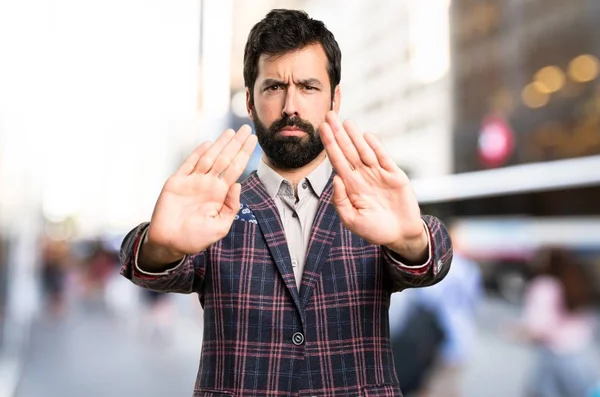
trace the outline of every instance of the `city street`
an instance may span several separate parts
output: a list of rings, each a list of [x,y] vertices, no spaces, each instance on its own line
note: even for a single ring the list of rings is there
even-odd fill
[[[15,397],[103,397],[107,396],[118,397],[143,396],[147,397],[178,396],[185,397],[191,395],[197,368],[201,341],[200,317],[186,316],[180,317],[170,340],[152,339],[142,333],[142,322],[126,322],[109,315],[106,311],[81,306],[74,308],[65,321],[40,320],[33,332],[32,341]],[[468,369],[465,378],[465,397],[490,397],[519,396],[532,356],[526,347],[514,344],[501,336],[509,321],[517,316],[517,309],[495,299],[488,299],[482,306],[480,314],[480,334],[474,362]],[[193,304],[191,297],[177,297],[177,302],[184,305]]]
[[[200,323],[188,318],[180,318],[171,339],[152,338],[142,332],[143,322],[126,322],[110,315],[106,311],[77,306],[65,321],[42,320],[34,328],[30,347],[16,395],[18,397],[65,397],[186,396],[191,396],[198,367],[201,338]]]

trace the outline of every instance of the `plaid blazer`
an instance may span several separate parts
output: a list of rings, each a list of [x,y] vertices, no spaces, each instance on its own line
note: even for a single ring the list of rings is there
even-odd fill
[[[430,259],[425,266],[410,268],[399,265],[381,247],[370,244],[344,227],[331,201],[333,189],[331,178],[321,197],[310,240],[301,286],[297,289],[285,235],[277,208],[254,171],[242,184],[241,209],[227,236],[204,251],[188,257],[178,267],[159,275],[147,275],[136,270],[135,261],[140,241],[148,224],[141,224],[127,235],[121,248],[122,274],[139,286],[161,291],[185,293],[196,292],[204,309],[204,330],[200,364],[193,396],[395,396],[401,396],[391,351],[388,318],[390,294],[405,288],[433,285],[448,273],[452,256],[451,244],[447,231],[439,220],[430,216],[422,216],[430,232]]]

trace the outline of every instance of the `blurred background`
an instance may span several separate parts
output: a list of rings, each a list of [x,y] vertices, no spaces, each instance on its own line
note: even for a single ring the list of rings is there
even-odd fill
[[[527,299],[529,288],[545,266],[540,254],[550,247],[568,252],[568,258],[587,275],[574,289],[590,288],[587,324],[596,326],[600,279],[600,1],[594,0],[345,0],[207,0],[185,1],[149,0],[106,0],[98,3],[69,0],[0,0],[0,397],[77,396],[188,396],[193,389],[202,336],[202,314],[195,297],[148,294],[118,276],[118,249],[125,234],[138,223],[148,220],[164,181],[197,144],[247,122],[242,68],[243,48],[250,28],[272,8],[300,8],[326,23],[342,48],[342,118],[352,118],[361,129],[376,134],[411,180],[424,212],[438,216],[451,225],[460,258],[474,265],[481,293],[470,298],[475,309],[468,320],[473,330],[469,359],[461,363],[460,396],[521,396],[537,360],[539,344],[515,336],[536,306]],[[396,314],[406,312],[406,301],[415,298],[409,294],[391,305]],[[600,345],[595,333],[586,349],[595,353]],[[258,148],[247,169],[254,169],[261,155]]]

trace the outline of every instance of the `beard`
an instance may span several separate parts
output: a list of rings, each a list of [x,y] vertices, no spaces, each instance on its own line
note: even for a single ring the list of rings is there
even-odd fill
[[[260,145],[263,151],[270,161],[272,165],[280,169],[288,170],[295,169],[305,166],[316,158],[324,150],[324,146],[316,128],[309,122],[298,117],[285,117],[274,121],[268,128],[259,118],[254,108],[252,111],[257,138]],[[293,127],[303,131],[308,135],[299,137],[295,136],[282,136],[277,134],[285,127]]]

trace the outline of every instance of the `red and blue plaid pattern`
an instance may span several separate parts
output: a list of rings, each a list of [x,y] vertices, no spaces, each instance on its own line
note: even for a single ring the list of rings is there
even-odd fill
[[[186,258],[184,262],[166,275],[148,276],[136,271],[134,261],[139,240],[148,224],[142,224],[130,232],[123,242],[121,254],[123,275],[142,287],[163,291],[186,293],[197,292],[204,309],[204,331],[202,352],[194,396],[401,396],[395,371],[390,342],[388,315],[390,294],[406,288],[431,285],[441,280],[448,272],[452,256],[451,244],[447,231],[438,219],[428,216],[423,217],[431,236],[431,256],[427,265],[419,268],[405,267],[389,258],[379,246],[371,245],[342,226],[332,202],[332,184],[330,180],[321,198],[310,241],[300,291],[296,286],[290,256],[278,210],[254,172],[242,185],[240,217],[245,219],[234,221],[227,236],[203,252]]]

